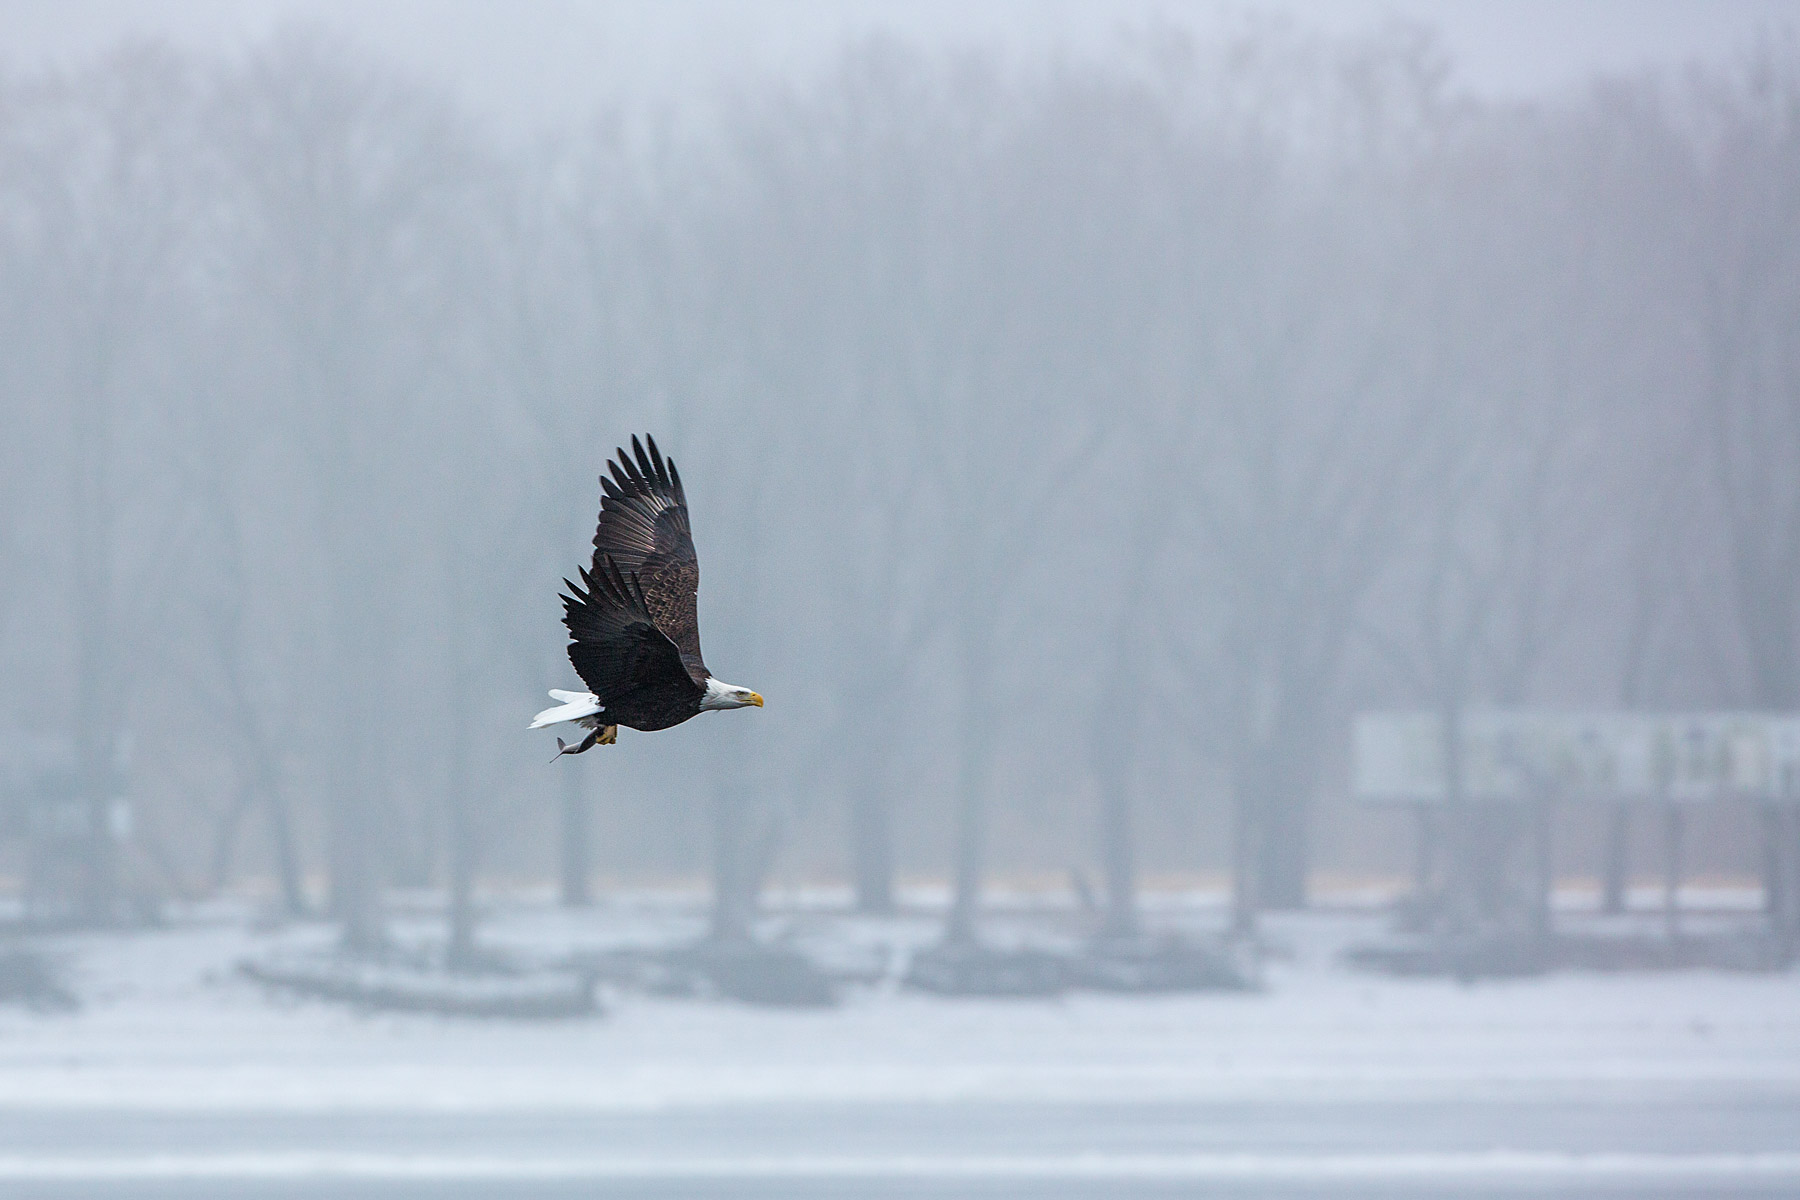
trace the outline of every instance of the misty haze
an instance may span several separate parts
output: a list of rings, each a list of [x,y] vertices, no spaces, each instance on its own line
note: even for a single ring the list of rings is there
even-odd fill
[[[10,1197],[1796,1196],[1800,1176],[1800,37],[1759,4],[1526,6],[1503,18],[1443,3],[1276,11],[1104,5],[529,4],[502,30],[499,5],[355,6],[175,5],[159,24],[113,3],[0,12],[0,1194]],[[683,616],[687,523],[699,559],[697,635]]]

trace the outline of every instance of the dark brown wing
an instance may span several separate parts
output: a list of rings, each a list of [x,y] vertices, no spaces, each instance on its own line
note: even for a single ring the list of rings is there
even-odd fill
[[[600,481],[605,492],[594,542],[594,574],[599,575],[603,561],[610,559],[626,577],[637,577],[647,610],[656,627],[678,647],[684,665],[696,684],[703,687],[708,674],[702,659],[697,626],[698,563],[691,536],[686,501],[674,462],[662,457],[653,439],[647,437],[648,449],[634,435],[631,456],[621,447]]]
[[[608,557],[593,571],[581,571],[582,587],[565,579],[564,620],[573,638],[567,652],[577,672],[604,707],[630,713],[646,707],[697,705],[702,688],[693,681],[674,642],[653,622],[646,602],[647,596],[635,577],[625,573]]]

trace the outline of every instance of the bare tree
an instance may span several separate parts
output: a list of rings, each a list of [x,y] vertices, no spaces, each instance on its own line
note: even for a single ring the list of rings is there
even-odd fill
[[[93,923],[118,920],[123,912],[114,801],[120,787],[117,737],[128,719],[134,661],[130,632],[139,632],[163,597],[159,581],[168,512],[146,504],[124,509],[124,488],[138,483],[137,464],[120,451],[121,430],[146,420],[141,370],[177,288],[175,264],[191,213],[182,181],[188,147],[181,141],[194,91],[184,63],[157,48],[132,46],[81,74],[43,79],[17,97],[32,133],[14,142],[10,178],[35,236],[31,267],[35,296],[30,350],[40,364],[33,386],[68,421],[67,506],[72,567],[69,608],[75,615],[72,712],[83,714],[73,727],[86,825],[81,915]],[[126,511],[141,520],[127,528]]]
[[[343,922],[346,946],[362,952],[381,941],[375,851],[391,800],[383,794],[391,748],[377,737],[381,698],[396,688],[392,650],[403,626],[423,615],[413,606],[435,593],[397,587],[396,573],[406,565],[398,525],[411,511],[404,491],[395,488],[397,457],[425,402],[413,378],[431,333],[397,322],[409,308],[433,310],[425,290],[435,281],[418,257],[438,244],[429,227],[454,190],[458,132],[442,101],[392,83],[374,68],[319,37],[291,32],[257,53],[220,94],[217,126],[234,182],[247,336],[268,350],[275,365],[268,380],[294,398],[286,413],[295,445],[301,452],[319,544],[323,610],[320,697],[330,745],[323,758],[332,876],[332,912]]]
[[[228,733],[228,749],[237,777],[237,788],[218,831],[209,875],[213,891],[225,884],[239,820],[249,810],[260,807],[265,818],[284,913],[293,918],[308,912],[288,774],[279,751],[282,714],[268,681],[281,675],[268,667],[272,622],[253,623],[252,568],[244,530],[243,498],[252,490],[243,481],[225,476],[251,459],[249,440],[232,436],[243,429],[244,414],[217,407],[204,410],[204,430],[192,431],[204,451],[194,456],[188,491],[211,535],[200,540],[202,562],[188,590],[200,618],[199,639],[208,647],[214,671],[201,687],[207,709],[218,714]]]
[[[1704,125],[1698,155],[1697,271],[1704,376],[1695,409],[1720,507],[1729,560],[1730,592],[1753,704],[1772,709],[1800,708],[1800,485],[1792,468],[1800,443],[1800,229],[1800,79],[1793,63],[1765,51],[1736,78],[1720,79],[1699,101]],[[1770,911],[1781,911],[1782,856],[1795,851],[1779,811],[1764,810],[1764,875]]]

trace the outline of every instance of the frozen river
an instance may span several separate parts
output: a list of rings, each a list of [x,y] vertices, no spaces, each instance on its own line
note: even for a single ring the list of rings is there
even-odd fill
[[[1793,1098],[1688,1098],[1597,1103],[1541,1100],[1329,1103],[1283,1101],[1156,1103],[759,1105],[626,1114],[593,1112],[181,1114],[106,1111],[8,1114],[0,1138],[0,1194],[19,1197],[662,1196],[1567,1196],[1792,1196],[1800,1193],[1800,1103]]]
[[[264,943],[228,923],[65,944],[88,1006],[68,1017],[0,1010],[0,1197],[428,1197],[1800,1196],[1800,977],[1701,973],[1560,977],[1474,986],[1365,978],[1335,966],[1335,951],[1369,922],[1302,917],[1279,930],[1291,947],[1261,995],[1140,998],[1081,995],[1045,1002],[950,1001],[873,988],[826,1012],[775,1012],[719,1003],[619,996],[605,1019],[541,1025],[359,1015],[323,1005],[276,1002],[230,973],[234,958]],[[581,928],[538,927],[522,916],[510,933],[524,940],[577,937]]]

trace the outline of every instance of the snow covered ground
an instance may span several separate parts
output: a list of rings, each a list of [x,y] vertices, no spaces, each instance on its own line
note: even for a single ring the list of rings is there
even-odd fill
[[[1665,974],[1567,975],[1474,985],[1358,976],[1334,962],[1343,945],[1380,927],[1372,915],[1303,915],[1271,925],[1291,953],[1269,964],[1262,994],[1141,997],[1076,994],[1050,1001],[948,1000],[871,985],[834,1010],[795,1012],[629,994],[610,995],[603,1018],[537,1023],[362,1014],[324,1003],[281,1001],[233,972],[243,955],[328,939],[319,927],[253,934],[235,914],[212,912],[137,936],[83,935],[56,943],[87,1005],[69,1016],[0,1009],[0,1196],[505,1196],[1800,1195],[1800,975]],[[681,936],[696,926],[687,908],[642,903],[571,915],[528,906],[498,913],[484,929],[492,942],[546,949]],[[801,913],[791,932],[850,954],[928,936],[924,922],[848,923]]]

